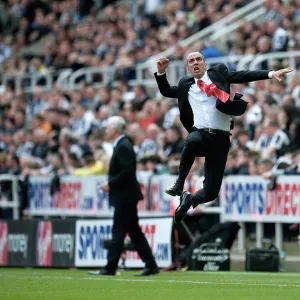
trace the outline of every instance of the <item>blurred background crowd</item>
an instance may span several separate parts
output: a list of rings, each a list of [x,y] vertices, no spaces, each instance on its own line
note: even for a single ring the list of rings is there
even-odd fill
[[[113,115],[121,115],[127,120],[127,132],[135,146],[139,170],[150,170],[157,174],[177,174],[179,159],[187,134],[180,121],[176,99],[168,99],[150,91],[143,85],[130,86],[128,81],[136,78],[135,66],[175,44],[176,49],[170,60],[184,60],[188,52],[201,51],[205,58],[265,53],[300,50],[300,0],[264,0],[266,11],[262,24],[247,22],[231,36],[227,43],[218,47],[199,40],[190,47],[180,46],[179,42],[207,27],[252,1],[246,0],[153,0],[121,1],[63,0],[59,1],[7,0],[1,2],[0,33],[0,62],[3,74],[40,74],[70,68],[74,71],[84,67],[113,66],[116,70],[113,82],[96,88],[81,79],[78,90],[65,91],[54,81],[52,90],[44,92],[42,81],[29,93],[15,87],[12,81],[0,86],[0,173],[21,174],[25,178],[30,175],[69,174],[79,175],[106,174],[113,146],[104,140],[105,119]],[[247,112],[241,117],[235,119],[235,125],[232,131],[232,145],[224,175],[262,175],[266,178],[272,178],[278,174],[300,174],[300,56],[296,68],[287,80],[279,82],[271,80],[260,81],[251,86],[247,84],[232,85],[232,93],[238,92],[244,95],[244,99],[249,102]],[[269,65],[268,61],[262,62],[261,69],[277,69],[289,66],[289,60],[282,59]],[[189,178],[203,174],[204,159],[197,158],[191,171]],[[40,45],[39,55],[22,54],[22,50],[36,44]],[[236,64],[227,65],[231,70],[235,70]]]

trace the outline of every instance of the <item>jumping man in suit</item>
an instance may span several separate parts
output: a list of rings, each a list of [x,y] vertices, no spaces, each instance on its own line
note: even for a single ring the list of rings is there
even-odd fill
[[[117,269],[120,256],[123,250],[124,240],[127,232],[128,233],[135,248],[141,258],[145,264],[144,270],[137,276],[145,276],[157,274],[159,270],[156,263],[147,240],[139,227],[137,209],[137,205],[138,201],[144,199],[136,176],[136,158],[132,143],[124,134],[126,122],[122,117],[115,116],[108,119],[106,129],[106,139],[112,141],[114,149],[109,168],[108,177],[108,182],[102,184],[101,189],[105,192],[109,192],[109,202],[114,208],[112,235],[112,243],[108,252],[107,265],[102,269],[95,272],[92,271],[88,274],[97,275],[114,275]]]
[[[175,212],[174,220],[177,224],[185,217],[186,213],[191,206],[195,207],[200,204],[212,201],[217,198],[221,185],[224,171],[230,146],[230,122],[231,116],[238,116],[243,114],[246,110],[247,102],[243,101],[240,94],[236,94],[232,102],[229,98],[230,94],[230,84],[235,83],[243,83],[274,78],[280,81],[285,74],[293,70],[290,68],[283,69],[276,71],[265,70],[257,71],[229,71],[225,64],[219,64],[207,69],[207,65],[202,54],[198,52],[193,52],[188,55],[186,69],[192,75],[182,77],[179,82],[178,86],[170,86],[165,73],[168,66],[169,60],[164,57],[157,60],[157,68],[158,72],[154,74],[160,91],[163,96],[171,98],[178,98],[178,102],[180,113],[180,119],[183,125],[189,133],[183,150],[181,156],[178,180],[165,192],[173,196],[180,195],[180,203]],[[193,194],[183,190],[185,179],[189,172],[194,161],[195,157],[205,157],[205,177],[203,188],[197,191]]]

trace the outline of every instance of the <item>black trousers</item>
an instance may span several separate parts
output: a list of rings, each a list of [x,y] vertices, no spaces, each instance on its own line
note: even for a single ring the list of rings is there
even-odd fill
[[[183,150],[181,156],[179,171],[179,180],[185,180],[193,164],[196,157],[205,157],[204,180],[203,189],[198,190],[195,194],[191,195],[191,199],[194,207],[200,204],[212,201],[218,197],[219,191],[221,186],[228,153],[230,146],[230,133],[224,132],[209,133],[193,127],[193,131],[188,136]]]
[[[109,248],[106,269],[113,272],[117,269],[120,256],[123,250],[125,236],[127,232],[128,233],[135,248],[142,260],[145,264],[145,267],[152,268],[158,267],[155,260],[150,247],[147,240],[139,227],[137,209],[137,203],[122,203],[115,206],[114,214],[113,218],[112,239],[111,247]]]

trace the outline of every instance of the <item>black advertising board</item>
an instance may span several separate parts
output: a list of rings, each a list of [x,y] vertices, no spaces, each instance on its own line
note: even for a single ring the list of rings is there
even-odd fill
[[[37,225],[36,236],[37,236],[36,243],[36,266],[53,267],[69,267],[74,266],[74,258],[75,236],[75,220],[56,220],[52,221],[39,221]]]
[[[230,271],[230,249],[237,235],[239,228],[240,228],[237,222],[227,222],[225,223],[217,224],[211,228],[201,236],[192,243],[187,250],[186,259],[189,270],[217,271]]]
[[[188,264],[190,270],[216,271],[230,271],[230,253],[229,249],[223,247],[217,243],[202,243],[194,248],[190,250],[191,256],[189,257]]]
[[[6,221],[7,227],[7,234],[6,243],[7,255],[7,266],[35,266],[35,253],[34,249],[36,234],[36,222],[32,221]]]
[[[75,228],[76,220],[63,220],[61,221],[53,221],[52,224],[53,231],[52,242],[52,266],[54,267],[58,266],[65,267],[74,266],[75,242]]]

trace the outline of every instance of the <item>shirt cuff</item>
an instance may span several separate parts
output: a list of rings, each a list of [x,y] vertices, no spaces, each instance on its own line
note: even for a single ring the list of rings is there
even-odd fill
[[[273,71],[270,71],[268,74],[269,79],[272,79],[273,77]]]
[[[165,73],[166,72],[161,73],[157,72],[157,75],[160,76],[164,75]]]

